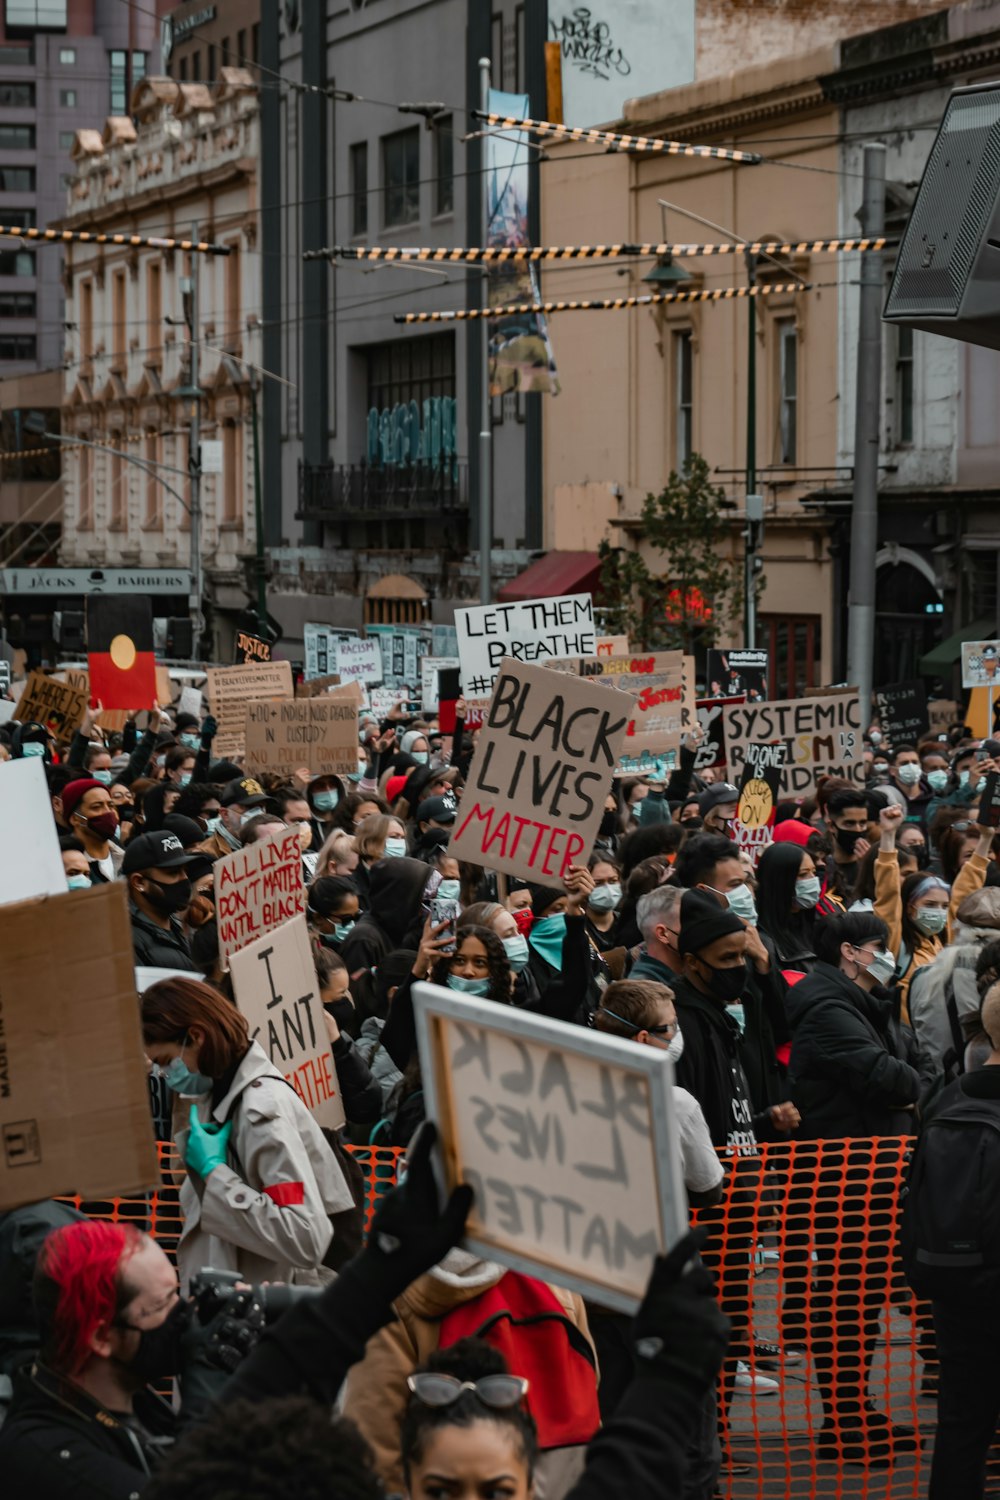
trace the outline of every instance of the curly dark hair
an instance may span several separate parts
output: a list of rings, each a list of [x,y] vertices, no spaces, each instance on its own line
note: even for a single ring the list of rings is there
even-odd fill
[[[330,832],[339,828],[350,834],[354,834],[354,821],[359,808],[367,804],[375,805],[383,816],[389,814],[389,806],[379,794],[353,791],[341,799],[331,820],[326,826]]]
[[[371,1450],[353,1423],[345,1419],[331,1420],[328,1407],[313,1400],[297,1396],[270,1399],[259,1403],[241,1400],[215,1406],[180,1438],[143,1493],[147,1500],[272,1500],[276,1494],[294,1495],[296,1500],[384,1500],[384,1491],[374,1470]]]
[[[410,1395],[400,1432],[403,1468],[406,1481],[409,1486],[412,1464],[420,1462],[425,1438],[430,1433],[445,1427],[467,1427],[476,1422],[485,1420],[510,1429],[516,1438],[530,1480],[534,1474],[538,1453],[537,1429],[533,1418],[524,1403],[501,1411],[489,1408],[472,1392],[462,1392],[456,1401],[445,1407],[427,1407],[414,1395]],[[432,1353],[418,1373],[429,1372],[449,1374],[460,1381],[474,1382],[488,1375],[511,1373],[502,1354],[481,1339],[465,1338],[448,1347]]]
[[[467,938],[473,937],[479,940],[486,949],[488,964],[489,991],[488,998],[499,1003],[507,1004],[511,1003],[511,981],[512,973],[506,953],[500,940],[492,930],[483,926],[463,925],[456,935],[456,955]],[[451,963],[455,954],[444,954],[435,964],[431,973],[432,982],[446,987]]]

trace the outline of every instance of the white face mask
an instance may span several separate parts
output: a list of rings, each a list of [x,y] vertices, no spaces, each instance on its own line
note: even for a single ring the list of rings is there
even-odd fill
[[[897,767],[897,775],[899,780],[905,785],[911,786],[915,785],[920,781],[922,773],[919,763],[906,763]]]
[[[747,883],[743,884],[725,893],[728,905],[737,917],[751,925],[757,925],[757,911],[753,893]]]
[[[679,1030],[671,1040],[666,1050],[668,1058],[675,1064],[679,1061],[684,1051],[684,1037],[682,1032]]]

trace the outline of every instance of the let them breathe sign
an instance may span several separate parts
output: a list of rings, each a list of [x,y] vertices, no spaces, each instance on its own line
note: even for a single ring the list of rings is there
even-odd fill
[[[591,595],[580,594],[517,603],[489,605],[455,610],[464,697],[488,696],[505,657],[522,662],[542,662],[553,658],[594,656],[598,653]]]
[[[448,850],[454,857],[538,882],[558,883],[568,868],[585,857],[593,846],[613,774],[634,706],[631,695],[545,668],[507,661],[499,674],[480,737]]]
[[[446,1191],[465,1181],[476,1193],[464,1244],[477,1255],[574,1289],[612,1308],[632,1312],[642,1298],[655,1255],[665,1253],[687,1230],[688,1214],[672,1105],[672,1065],[663,1051],[425,984],[416,984],[413,991],[421,1071],[429,1117],[438,1125],[441,1173]]]

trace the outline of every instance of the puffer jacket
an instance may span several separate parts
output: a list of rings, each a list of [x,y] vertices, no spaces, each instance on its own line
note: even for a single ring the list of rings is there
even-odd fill
[[[901,880],[896,853],[879,851],[875,865],[876,897],[873,910],[888,926],[888,945],[898,958],[903,941]],[[951,889],[945,942],[950,942],[959,907],[968,896],[983,886],[987,871],[987,860],[974,853],[960,870]],[[909,986],[916,971],[934,960],[944,945],[940,937],[918,935],[905,972],[899,982],[903,1021],[909,1022],[908,997]]]
[[[941,1063],[952,1049],[961,1057],[963,1045],[979,1028],[980,999],[975,977],[976,964],[984,945],[1000,938],[1000,891],[992,887],[985,887],[965,897],[957,911],[958,919],[953,940],[913,977],[909,992],[909,1006],[912,1025],[920,1045]],[[949,1001],[954,1001],[954,1020],[958,1030],[956,1034],[949,1011]]]
[[[224,1096],[214,1105],[208,1093],[196,1101],[201,1121],[232,1122],[227,1164],[218,1166],[205,1181],[189,1173],[179,1189],[184,1225],[178,1249],[178,1266],[184,1288],[199,1269],[207,1266],[239,1273],[247,1282],[278,1281],[320,1285],[330,1277],[321,1264],[333,1234],[329,1214],[353,1207],[353,1197],[339,1164],[310,1112],[257,1043],[252,1042]],[[174,1136],[182,1161],[189,1131],[186,1125]],[[182,1108],[181,1118],[187,1121],[188,1109]]]

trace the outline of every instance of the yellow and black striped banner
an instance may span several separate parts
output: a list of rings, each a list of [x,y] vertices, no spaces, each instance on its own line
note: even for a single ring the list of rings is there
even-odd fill
[[[595,260],[627,257],[650,258],[666,256],[701,257],[741,254],[795,255],[827,253],[876,252],[897,244],[896,240],[884,236],[876,238],[845,238],[802,240],[795,242],[761,241],[720,244],[690,243],[627,243],[575,246],[468,248],[429,247],[362,247],[337,245],[303,253],[303,260],[341,259],[359,262],[398,261],[496,264],[511,261]]]
[[[231,246],[210,242],[114,233],[7,226],[0,225],[0,237],[8,237],[45,243],[90,243],[102,245],[169,250],[178,250],[196,253],[227,256],[231,254]]]
[[[522,130],[559,139],[595,144],[602,144],[620,149],[680,156],[709,158],[743,164],[758,164],[764,159],[759,153],[708,146],[699,146],[650,137],[629,135],[581,127],[573,127],[540,120],[513,117],[473,110],[472,117],[482,121],[492,127],[505,130]]]
[[[659,293],[603,299],[571,299],[533,303],[529,302],[492,307],[444,311],[394,314],[394,322],[405,324],[490,319],[529,314],[547,314],[572,311],[617,310],[671,303],[717,302],[742,298],[805,292],[813,289],[813,283],[793,282],[668,293]]]

